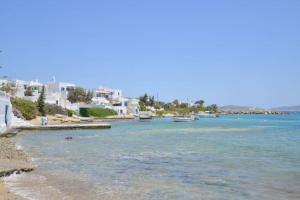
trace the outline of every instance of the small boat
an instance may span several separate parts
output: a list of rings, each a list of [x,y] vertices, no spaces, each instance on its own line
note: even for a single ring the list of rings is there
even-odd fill
[[[140,120],[147,120],[152,119],[152,113],[150,112],[140,112],[140,114],[138,116]]]
[[[94,118],[92,117],[79,117],[80,122],[93,122],[94,120]]]
[[[198,114],[197,116],[200,118],[214,118],[219,117],[219,115],[206,111],[206,112]]]
[[[195,119],[195,117],[193,116],[175,116],[173,119],[174,122],[188,122],[196,120]]]
[[[152,116],[150,115],[139,115],[139,119],[142,120],[152,119]]]

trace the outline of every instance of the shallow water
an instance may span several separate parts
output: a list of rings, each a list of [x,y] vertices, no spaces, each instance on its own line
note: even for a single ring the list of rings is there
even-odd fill
[[[164,199],[177,200],[181,199],[190,200],[209,199],[213,200],[238,199],[263,199],[267,200],[280,199],[300,199],[300,115],[295,113],[290,115],[239,115],[225,116],[215,119],[201,119],[195,122],[181,123],[175,123],[168,119],[158,119],[147,122],[134,121],[114,122],[112,130],[85,130],[50,132],[33,132],[19,135],[16,139],[18,144],[32,155],[35,163],[39,166],[34,172],[6,178],[6,183],[12,187],[14,191],[30,199],[92,199],[159,200]],[[64,140],[68,136],[72,136],[73,140]]]

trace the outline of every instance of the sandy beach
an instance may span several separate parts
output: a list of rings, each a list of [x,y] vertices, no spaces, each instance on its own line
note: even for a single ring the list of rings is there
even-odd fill
[[[3,178],[10,175],[14,173],[19,173],[28,172],[33,170],[33,167],[31,163],[30,158],[23,150],[17,148],[15,143],[12,138],[10,138],[0,137],[0,200],[20,200],[24,199],[20,197],[11,193],[4,183],[4,182]]]

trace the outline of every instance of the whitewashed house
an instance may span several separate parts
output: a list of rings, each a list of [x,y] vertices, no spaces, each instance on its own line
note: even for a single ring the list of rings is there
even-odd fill
[[[44,85],[37,80],[32,81],[16,80],[0,80],[0,84],[2,85],[7,84],[11,84],[11,86],[15,87],[15,93],[12,95],[15,97],[23,98],[28,100],[35,101],[37,100],[39,96],[43,86]],[[31,91],[28,93],[26,93],[26,91]]]
[[[68,99],[68,93],[73,90],[75,89],[76,85],[71,83],[59,82],[58,82],[54,80],[53,81],[46,84],[45,85],[45,89],[46,93],[45,94],[46,98],[45,99],[46,103],[59,105],[60,106],[64,108],[65,108],[77,111],[79,110],[79,105],[78,103],[74,103],[72,104]]]
[[[10,96],[8,95],[4,92],[0,91],[0,134],[6,131],[10,128],[12,119],[12,106],[10,100]]]
[[[122,98],[122,91],[118,89],[105,88],[101,87],[93,91],[94,99],[97,101],[98,98],[101,103],[102,99],[105,99],[109,101],[109,102],[113,104],[116,103],[120,103]]]
[[[97,89],[93,91],[93,98],[92,100],[95,105],[101,105],[106,108],[110,108],[114,110],[119,114],[117,115],[137,114],[139,111],[138,100],[134,99],[125,98],[122,96],[122,92],[120,89],[116,89],[106,88],[100,87],[102,88]]]
[[[138,115],[140,111],[139,108],[139,99],[133,98],[129,98],[128,101],[127,107],[128,113],[134,115]]]
[[[115,102],[112,107],[112,109],[116,111],[118,114],[119,115],[127,115],[128,113],[127,107],[128,105],[128,99],[126,98],[121,97],[119,102],[117,103]]]
[[[18,95],[18,92],[21,97],[22,97],[28,100],[35,101],[37,101],[38,97],[39,97],[42,90],[43,84],[38,81],[39,80],[31,81],[25,81],[17,80],[16,83],[17,90],[16,91],[16,95]],[[26,94],[26,90],[30,90],[31,91],[31,95]]]

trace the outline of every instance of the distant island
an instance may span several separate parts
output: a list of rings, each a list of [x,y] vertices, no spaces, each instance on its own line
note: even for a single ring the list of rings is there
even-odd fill
[[[300,105],[296,105],[298,106],[284,106],[275,108],[271,108],[270,110],[280,112],[300,112]]]
[[[292,112],[292,110],[283,110],[277,109],[279,110],[273,109],[269,109],[247,106],[227,105],[229,106],[222,106],[219,108],[219,112],[226,114],[285,114],[289,112]]]

